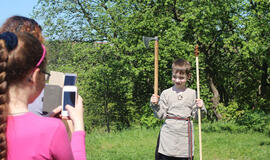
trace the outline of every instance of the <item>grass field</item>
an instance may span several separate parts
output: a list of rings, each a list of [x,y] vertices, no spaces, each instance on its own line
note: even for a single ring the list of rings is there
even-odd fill
[[[87,135],[86,139],[86,143],[87,159],[90,160],[154,160],[154,154],[159,128],[153,129],[142,129],[135,129],[125,130],[121,132],[109,133],[103,133],[93,132]],[[213,132],[202,132],[203,158],[205,160],[270,160],[270,137],[263,134],[254,132],[246,133],[233,133],[225,132],[221,133]],[[195,160],[199,160],[199,155],[198,132],[196,125],[195,127]]]

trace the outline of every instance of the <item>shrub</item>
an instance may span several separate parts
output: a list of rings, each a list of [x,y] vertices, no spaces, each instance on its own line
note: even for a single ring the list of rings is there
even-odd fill
[[[140,121],[140,125],[144,126],[145,127],[150,128],[154,127],[161,126],[161,125],[163,122],[163,121],[155,117],[151,108],[149,105],[150,104],[146,104],[143,108],[144,108],[144,114],[141,116]]]
[[[202,127],[202,131],[207,132],[218,132],[220,133],[226,131],[233,133],[238,133],[247,132],[248,130],[248,128],[244,126],[241,126],[233,122],[217,121],[219,122],[208,123],[204,123]]]
[[[270,116],[268,115],[264,112],[260,110],[248,110],[250,111],[246,111],[243,116],[239,117],[236,122],[240,125],[243,125],[255,131],[263,132],[269,134],[270,132]]]
[[[243,110],[239,110],[239,106],[238,103],[233,101],[234,102],[230,102],[228,106],[224,106],[223,102],[222,104],[221,102],[217,107],[217,111],[222,115],[222,119],[226,121],[234,121],[243,115],[245,111]]]

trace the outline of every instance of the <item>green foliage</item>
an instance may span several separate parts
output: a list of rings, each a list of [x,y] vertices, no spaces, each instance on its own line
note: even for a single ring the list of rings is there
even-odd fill
[[[149,128],[153,128],[158,127],[162,125],[163,121],[154,116],[153,111],[152,113],[151,109],[149,105],[151,105],[149,104],[145,106],[144,105],[145,112],[144,110],[145,114],[142,115],[140,119],[140,123],[139,124],[144,127]]]
[[[124,1],[94,1],[40,0],[34,10],[34,17],[43,21],[44,34],[48,38],[47,45],[49,49],[49,69],[66,72],[77,72],[79,92],[84,97],[86,124],[89,131],[94,127],[107,126],[107,131],[111,127],[117,129],[122,129],[139,124],[149,127],[157,125],[161,122],[154,118],[148,103],[153,92],[154,70],[154,41],[150,42],[149,48],[145,48],[141,36],[159,36],[159,92],[171,86],[171,64],[174,59],[181,57],[187,59],[193,66],[192,72],[193,76],[188,86],[195,89],[196,85],[195,58],[193,52],[195,44],[199,44],[200,78],[201,99],[203,99],[208,110],[207,119],[214,121],[219,112],[225,121],[235,121],[242,118],[249,120],[251,124],[259,123],[256,130],[269,126],[254,118],[248,118],[247,113],[253,108],[265,111],[261,116],[266,116],[270,111],[270,69],[269,53],[270,31],[268,23],[270,19],[269,4],[267,0],[253,1],[230,0],[200,1],[169,0],[151,1],[147,0],[139,1],[130,0]]]
[[[224,106],[224,104],[222,103],[219,104],[217,108],[217,110],[222,116],[222,120],[225,121],[230,121],[235,122],[235,120],[236,120],[243,115],[245,111],[243,110],[239,110],[240,107],[238,106],[237,102],[230,102],[228,106]]]
[[[246,126],[242,126],[237,124],[233,122],[219,121],[218,122],[208,123],[203,123],[202,127],[202,131],[207,132],[214,132],[221,133],[225,132],[236,133],[245,133],[249,131],[251,131],[249,130],[251,129]]]
[[[250,129],[254,129],[252,130],[262,132],[269,134],[270,130],[269,131],[270,120],[270,116],[264,112],[263,111],[255,110],[249,110],[251,111],[246,111],[244,115],[239,118],[236,122],[241,125],[245,126]]]

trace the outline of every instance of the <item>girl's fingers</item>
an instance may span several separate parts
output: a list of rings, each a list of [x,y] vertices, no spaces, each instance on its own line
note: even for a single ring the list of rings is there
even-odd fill
[[[59,114],[61,113],[62,107],[60,106],[56,107],[58,108],[53,109],[53,110],[49,115],[49,117],[54,117]]]
[[[79,95],[78,94],[77,100],[76,107],[83,107],[83,100],[81,96]]]
[[[73,111],[71,110],[74,110],[74,107],[70,106],[71,105],[66,105],[66,109],[69,113]]]

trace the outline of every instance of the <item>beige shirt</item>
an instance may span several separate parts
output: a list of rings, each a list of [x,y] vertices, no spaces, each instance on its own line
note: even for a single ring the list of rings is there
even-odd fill
[[[158,105],[151,104],[151,108],[153,109],[154,113],[157,118],[165,120],[164,124],[161,128],[160,135],[159,147],[158,152],[165,155],[169,156],[178,157],[189,157],[190,153],[190,147],[192,147],[192,156],[194,152],[194,136],[193,125],[191,121],[192,132],[191,130],[192,136],[192,146],[189,146],[188,131],[188,121],[171,119],[166,119],[167,116],[176,117],[186,118],[190,117],[197,118],[197,114],[198,108],[196,105],[196,94],[195,90],[188,88],[181,92],[177,92],[177,90],[173,87],[165,90],[161,93],[160,99]],[[203,105],[202,111],[207,111]]]

